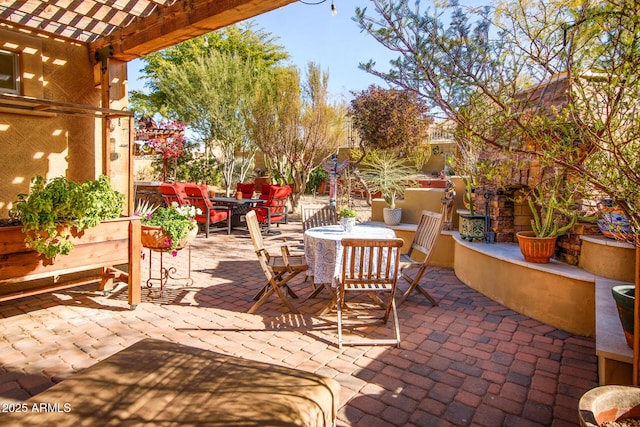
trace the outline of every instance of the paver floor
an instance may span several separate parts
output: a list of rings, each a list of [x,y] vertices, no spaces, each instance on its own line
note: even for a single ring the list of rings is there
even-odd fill
[[[246,232],[236,230],[231,236],[215,232],[208,240],[199,234],[192,249],[192,276],[195,284],[186,287],[177,282],[168,284],[160,298],[157,286],[143,292],[143,302],[131,311],[126,303],[126,287],[122,284],[110,296],[104,296],[92,285],[0,303],[0,404],[24,400],[75,373],[144,338],[162,339],[242,357],[302,369],[335,378],[342,386],[337,426],[577,426],[577,401],[584,392],[597,385],[597,365],[594,340],[560,331],[503,307],[461,283],[450,268],[431,268],[421,282],[440,303],[434,308],[420,295],[416,293],[399,307],[402,347],[336,347],[335,315],[321,317],[316,314],[329,300],[326,292],[315,299],[306,299],[312,289],[310,283],[296,277],[291,288],[301,297],[292,301],[302,314],[291,314],[275,295],[253,315],[246,313],[253,303],[253,297],[265,281]],[[268,240],[278,246],[284,238],[294,251],[301,248],[300,224],[293,222],[280,228],[283,233]],[[175,257],[165,256],[165,265],[174,265],[178,276],[186,274],[187,250]],[[142,278],[148,278],[148,253],[144,254]],[[157,269],[157,257],[152,267]]]

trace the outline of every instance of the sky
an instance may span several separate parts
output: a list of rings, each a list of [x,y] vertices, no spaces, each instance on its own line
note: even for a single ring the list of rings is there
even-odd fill
[[[336,100],[343,98],[348,101],[352,98],[350,91],[362,91],[372,84],[386,87],[385,83],[376,77],[359,69],[358,64],[373,59],[381,69],[387,70],[390,59],[396,56],[375,41],[371,36],[360,32],[357,23],[352,20],[356,6],[365,7],[371,2],[364,0],[334,0],[337,10],[336,17],[331,14],[331,0],[317,5],[307,5],[297,2],[253,18],[258,27],[278,38],[276,43],[282,45],[290,55],[290,62],[294,64],[304,73],[309,62],[314,62],[320,65],[321,69],[329,74],[329,90],[332,97]],[[129,89],[142,90],[144,82],[138,78],[143,64],[139,59],[128,63]]]

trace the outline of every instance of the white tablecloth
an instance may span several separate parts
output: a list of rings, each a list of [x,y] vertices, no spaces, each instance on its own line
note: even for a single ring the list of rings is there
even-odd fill
[[[335,284],[334,279],[340,276],[341,270],[342,248],[341,241],[343,238],[378,239],[387,239],[396,237],[394,231],[385,227],[366,225],[356,225],[352,231],[347,234],[340,225],[332,225],[313,228],[306,230],[304,236],[305,257],[309,268],[309,274],[313,275],[315,284],[325,284],[330,283]]]

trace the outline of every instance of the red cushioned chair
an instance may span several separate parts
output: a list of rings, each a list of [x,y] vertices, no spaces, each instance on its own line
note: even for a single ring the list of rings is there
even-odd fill
[[[266,189],[263,185],[261,197],[259,198],[266,201],[257,204],[253,209],[256,211],[256,217],[261,224],[266,224],[267,232],[271,232],[271,224],[287,223],[288,221],[287,201],[291,191],[291,186],[284,186],[270,185],[268,189],[268,193],[264,193]]]
[[[184,190],[185,183],[162,183],[159,188],[159,190],[167,207],[171,206],[172,202],[176,202],[180,206],[187,204],[186,198],[186,194]]]
[[[248,199],[252,199],[255,189],[255,184],[253,183],[237,183],[237,186],[236,191],[240,191],[242,194],[243,198]]]
[[[206,186],[201,186],[194,184],[186,184],[185,186],[186,200],[189,204],[201,210],[202,214],[196,216],[196,221],[204,226],[205,235],[208,239],[211,225],[227,220],[227,234],[231,234],[231,213],[229,207],[214,206],[209,199],[207,192]]]

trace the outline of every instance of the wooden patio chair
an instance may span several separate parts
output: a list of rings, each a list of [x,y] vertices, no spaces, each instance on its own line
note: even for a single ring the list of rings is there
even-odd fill
[[[336,210],[335,206],[328,205],[318,206],[313,206],[307,205],[301,207],[301,214],[302,218],[303,232],[310,228],[329,225],[334,225],[338,224]]]
[[[423,209],[417,229],[410,247],[407,254],[402,255],[401,259],[400,276],[409,283],[409,287],[402,295],[399,300],[398,305],[402,304],[413,291],[415,290],[424,295],[431,303],[434,307],[438,305],[435,300],[419,283],[428,266],[434,247],[442,230],[443,224],[443,214],[429,211]],[[414,251],[418,251],[425,255],[423,261],[417,261],[412,258]]]
[[[255,211],[249,211],[246,215],[246,220],[254,249],[267,280],[267,282],[253,299],[258,301],[248,311],[249,315],[253,313],[275,292],[290,311],[297,314],[298,310],[291,304],[286,295],[287,294],[296,299],[297,295],[288,287],[288,282],[299,274],[306,271],[308,268],[304,255],[291,255],[286,245],[281,245],[281,255],[277,256],[269,254],[265,246],[260,227]]]
[[[395,293],[400,256],[403,240],[398,238],[388,239],[358,239],[344,238],[341,243],[343,248],[342,263],[342,270],[340,278],[340,287],[337,293],[338,344],[340,349],[344,345],[393,345],[400,346],[400,334],[394,295]],[[368,327],[377,323],[386,324],[391,313],[393,313],[393,339],[364,337],[347,341],[343,340],[343,327]],[[374,299],[374,304],[368,304],[365,310],[358,308],[361,303],[346,302],[348,294],[366,294]],[[345,320],[350,321],[345,326]],[[370,330],[366,329],[362,335]]]

